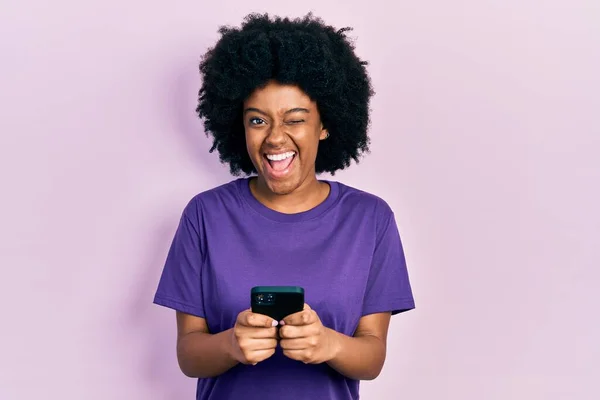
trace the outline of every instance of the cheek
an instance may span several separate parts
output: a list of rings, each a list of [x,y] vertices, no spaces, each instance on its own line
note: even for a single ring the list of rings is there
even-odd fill
[[[303,136],[302,145],[303,151],[304,149],[305,156],[310,156],[310,158],[315,158],[318,150],[319,142],[319,136],[314,133],[315,132],[311,132]]]
[[[245,134],[246,146],[248,152],[251,157],[253,157],[256,153],[260,147],[260,144],[256,139],[255,135],[253,135]]]

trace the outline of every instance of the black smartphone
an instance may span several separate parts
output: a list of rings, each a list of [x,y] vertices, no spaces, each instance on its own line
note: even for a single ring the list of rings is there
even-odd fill
[[[296,286],[258,286],[251,289],[251,308],[252,312],[269,316],[279,322],[288,315],[304,310],[304,288]]]

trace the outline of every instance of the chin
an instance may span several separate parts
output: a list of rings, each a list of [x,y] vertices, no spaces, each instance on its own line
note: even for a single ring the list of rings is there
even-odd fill
[[[291,177],[284,180],[273,180],[265,179],[266,185],[273,194],[280,195],[285,195],[290,194],[297,189],[300,185],[300,181],[295,178]]]

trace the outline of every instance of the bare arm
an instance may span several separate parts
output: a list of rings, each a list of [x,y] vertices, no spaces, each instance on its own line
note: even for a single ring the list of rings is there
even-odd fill
[[[180,312],[176,312],[178,333],[177,342],[177,356],[180,368],[186,376],[204,378],[218,376],[238,364],[238,361],[233,357],[232,344],[232,329],[227,330],[216,334],[210,334],[205,319]]]
[[[357,329],[353,337],[348,336],[327,328],[329,334],[333,351],[333,357],[327,362],[329,366],[348,378],[359,380],[371,380],[376,378],[380,373],[383,367],[386,356],[386,343],[391,313],[378,313],[365,316],[361,318]]]
[[[210,333],[205,319],[180,312],[177,312],[177,328],[178,332],[177,345],[177,356],[180,368],[184,374],[190,377],[206,378],[221,375],[239,363],[248,364],[256,364],[273,355],[277,344],[275,323],[270,317],[251,313],[249,309],[238,314],[234,328],[215,334]]]
[[[284,355],[292,359],[312,364],[327,362],[329,366],[348,378],[359,380],[371,380],[376,378],[382,370],[386,354],[386,342],[391,313],[380,313],[363,316],[360,320],[353,337],[342,334],[324,326],[315,311],[306,304],[304,310],[286,317],[282,322],[284,326],[280,328],[281,344]]]

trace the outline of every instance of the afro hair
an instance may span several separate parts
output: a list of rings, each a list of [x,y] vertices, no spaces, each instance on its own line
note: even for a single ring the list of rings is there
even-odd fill
[[[354,54],[354,45],[346,35],[351,28],[336,29],[310,14],[298,19],[271,17],[267,14],[250,14],[244,20],[240,28],[220,27],[221,38],[204,56],[200,64],[202,83],[199,93],[199,101],[196,111],[203,121],[207,136],[212,135],[213,141],[210,153],[217,149],[221,163],[229,164],[232,175],[251,174],[256,172],[246,149],[242,110],[244,101],[257,89],[272,81],[282,84],[296,85],[315,101],[323,124],[331,136],[319,144],[315,167],[317,173],[328,172],[332,174],[349,166],[352,160],[358,163],[360,155],[369,151],[369,100],[374,93],[366,69],[367,62],[361,60]]]

